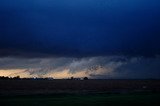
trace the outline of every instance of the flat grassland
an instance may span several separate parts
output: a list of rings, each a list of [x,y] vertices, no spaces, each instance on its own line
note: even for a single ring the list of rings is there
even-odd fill
[[[160,80],[0,80],[0,104],[3,106],[66,106],[76,106],[74,105],[81,106],[85,105],[88,106],[99,106],[132,106],[139,105],[144,106],[142,105],[149,106],[160,106]]]

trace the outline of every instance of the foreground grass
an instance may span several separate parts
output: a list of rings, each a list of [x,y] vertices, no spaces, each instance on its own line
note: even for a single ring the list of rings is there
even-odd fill
[[[0,105],[3,106],[137,106],[160,106],[160,94],[87,94],[83,95],[45,95],[29,96],[5,97],[0,97]]]

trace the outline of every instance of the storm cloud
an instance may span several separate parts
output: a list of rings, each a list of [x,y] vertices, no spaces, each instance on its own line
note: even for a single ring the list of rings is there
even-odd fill
[[[48,77],[48,76],[60,78],[74,76],[79,77],[86,76],[92,78],[160,78],[160,42],[160,0],[0,0],[0,75],[13,76],[19,75],[25,77]]]
[[[22,77],[24,77],[23,73],[27,73],[27,77],[34,77],[32,76],[41,77],[49,77],[47,76],[58,78],[56,75],[59,73],[59,77],[64,78],[68,77],[75,76],[78,74],[76,73],[81,73],[78,77],[82,77],[86,76],[90,78],[102,78],[106,79],[113,78],[113,79],[118,78],[120,79],[125,78],[130,79],[139,78],[160,78],[160,71],[159,73],[160,65],[160,58],[158,57],[154,58],[136,57],[129,58],[122,56],[109,56],[107,57],[94,57],[80,58],[82,59],[76,58],[38,58],[30,59],[32,58],[27,59],[7,58],[1,58],[0,61],[0,70],[3,71],[7,70],[11,70],[11,73],[7,75],[10,76],[15,76],[19,75]],[[12,70],[20,70],[17,72],[12,72]],[[66,76],[62,76],[64,75],[61,73],[66,73]]]
[[[160,53],[159,39],[160,31],[160,2],[157,0],[129,0],[124,0],[59,0],[1,0],[0,3],[0,56],[31,57],[45,57],[49,56],[54,57],[58,56],[63,57],[87,57],[113,55],[129,55],[148,56],[152,56],[156,55]]]

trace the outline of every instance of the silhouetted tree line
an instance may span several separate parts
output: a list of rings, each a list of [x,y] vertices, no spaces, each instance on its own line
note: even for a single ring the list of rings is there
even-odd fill
[[[20,76],[10,77],[0,76],[0,80],[53,80],[53,78],[20,78]]]
[[[21,79],[19,76],[14,77],[10,77],[0,76],[0,79],[3,80],[16,79],[14,80]]]
[[[54,78],[20,78],[20,76],[10,77],[4,76],[0,76],[0,80],[54,80]],[[76,78],[72,77],[68,80],[88,80],[90,78],[87,77],[82,78],[84,79],[78,78]]]
[[[88,80],[90,78],[87,77],[82,78],[84,79],[78,78],[76,78],[72,77],[68,80]]]

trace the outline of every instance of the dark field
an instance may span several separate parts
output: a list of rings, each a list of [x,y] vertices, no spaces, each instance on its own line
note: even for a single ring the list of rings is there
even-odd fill
[[[103,106],[108,106],[106,105],[113,106],[117,105],[120,106],[129,106],[127,105],[133,106],[137,105],[154,106],[159,106],[160,104],[160,80],[0,80],[0,103],[4,106],[4,105],[9,106],[7,105],[14,106],[55,106],[60,105],[65,106],[63,105],[72,106],[76,105],[78,106],[87,105],[98,106],[96,105]]]
[[[80,93],[101,92],[109,92],[116,93],[135,92],[140,92],[144,91],[151,92],[159,92],[160,90],[160,80],[0,80],[0,95],[17,94],[34,94],[59,93]]]
[[[0,98],[0,102],[2,106],[137,106],[159,106],[160,104],[160,94],[87,94],[85,95],[50,95],[28,96],[6,97]]]

